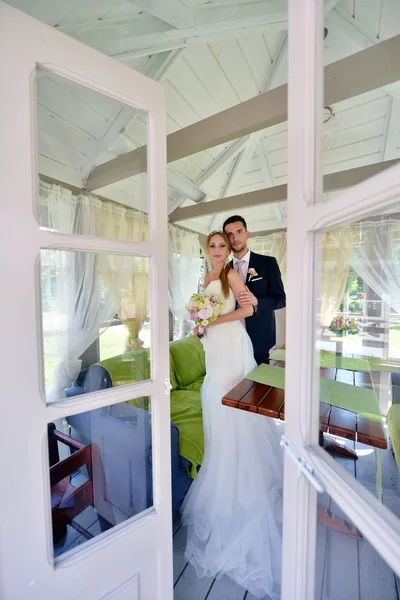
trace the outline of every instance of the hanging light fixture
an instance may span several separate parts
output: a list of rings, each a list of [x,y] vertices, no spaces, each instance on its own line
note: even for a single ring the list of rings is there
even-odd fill
[[[333,111],[332,107],[326,106],[323,111],[323,150],[324,152],[330,149],[335,146],[340,132],[339,122],[336,116]]]

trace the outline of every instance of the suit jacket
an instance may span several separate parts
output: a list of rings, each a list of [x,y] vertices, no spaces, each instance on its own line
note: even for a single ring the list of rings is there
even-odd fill
[[[267,352],[276,344],[276,328],[274,311],[286,307],[286,297],[279,267],[275,258],[271,256],[266,256],[250,252],[249,269],[254,269],[257,275],[251,277],[247,273],[246,285],[251,292],[258,298],[258,308],[256,313],[245,319],[247,332],[252,342],[255,354]],[[233,269],[233,260],[230,265]]]

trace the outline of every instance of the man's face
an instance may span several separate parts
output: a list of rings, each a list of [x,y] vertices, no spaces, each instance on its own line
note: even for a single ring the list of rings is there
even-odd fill
[[[246,249],[247,245],[247,241],[250,237],[250,233],[246,229],[241,221],[238,221],[234,223],[227,224],[224,229],[229,237],[231,243],[232,249],[234,253],[239,253]]]

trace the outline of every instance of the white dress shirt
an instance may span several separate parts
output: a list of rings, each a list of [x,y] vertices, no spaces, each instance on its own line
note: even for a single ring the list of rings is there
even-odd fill
[[[250,250],[248,250],[248,252],[240,259],[235,258],[237,257],[233,257],[233,265],[234,269],[236,267],[236,263],[240,261],[239,260],[247,262],[247,272],[250,259]]]

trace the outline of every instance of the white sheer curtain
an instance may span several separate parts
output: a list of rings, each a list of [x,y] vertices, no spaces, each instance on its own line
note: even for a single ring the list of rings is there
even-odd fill
[[[250,237],[248,241],[248,246],[250,250],[256,253],[264,255],[271,255],[272,244],[273,240],[273,234],[262,236]]]
[[[44,343],[45,357],[55,360],[51,387],[47,395],[48,402],[53,402],[65,398],[65,390],[79,374],[81,363],[80,356],[98,337],[101,326],[119,311],[122,298],[129,288],[129,282],[134,272],[134,258],[116,255],[61,251],[47,249],[42,251],[42,288]],[[60,186],[45,184],[40,182],[40,218],[42,227],[62,232],[139,241],[147,237],[147,219],[142,213],[116,206],[92,196],[81,195],[75,196]]]
[[[350,230],[346,227],[337,230],[326,232],[323,237],[322,248],[321,279],[320,316],[320,323],[322,327],[326,328],[330,326],[333,318],[336,314],[344,296],[349,273],[349,269],[352,252],[352,245],[348,238]]]
[[[381,299],[397,312],[400,313],[400,219],[383,218],[377,221],[363,221],[348,228],[347,237],[348,242],[352,247],[352,252],[350,260],[351,266],[370,288],[379,295]]]
[[[192,294],[197,292],[200,274],[200,247],[198,235],[170,225],[169,228],[169,309],[174,316],[181,321],[180,332],[179,337],[185,337],[190,334],[192,328],[192,324],[187,318],[185,307]]]
[[[282,280],[285,285],[286,281],[286,268],[287,246],[287,235],[285,231],[263,236],[258,236],[249,239],[248,245],[249,249],[256,253],[264,255],[274,256],[276,259],[281,272]]]

